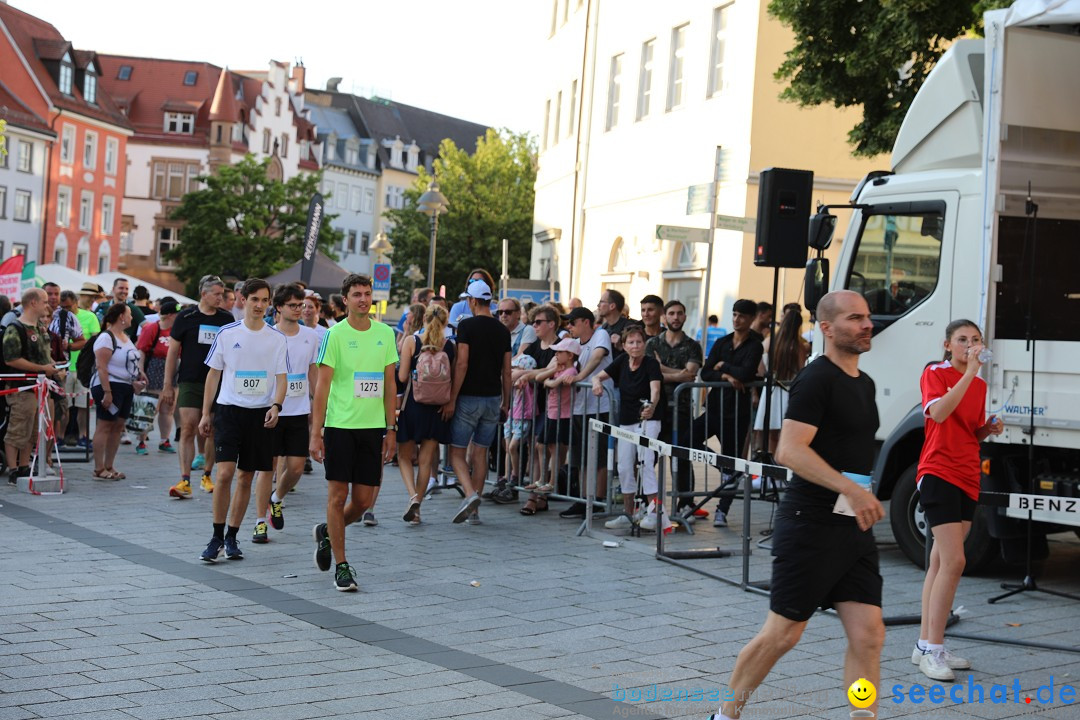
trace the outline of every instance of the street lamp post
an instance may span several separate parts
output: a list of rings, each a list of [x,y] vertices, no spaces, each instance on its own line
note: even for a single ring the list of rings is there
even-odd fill
[[[418,203],[420,211],[431,216],[431,227],[428,274],[428,286],[435,287],[435,258],[438,222],[439,215],[448,212],[448,203],[446,197],[440,192],[438,183],[432,179],[426,192],[420,196]]]
[[[376,265],[384,259],[384,255],[388,254],[393,252],[393,246],[384,232],[377,233],[375,241],[371,243],[368,249],[375,252]],[[381,321],[385,301],[381,300],[377,302],[377,319]]]

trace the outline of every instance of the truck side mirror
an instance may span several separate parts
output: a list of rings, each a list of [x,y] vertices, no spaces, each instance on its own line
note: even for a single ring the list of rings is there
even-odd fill
[[[814,258],[807,262],[804,279],[804,302],[809,312],[814,313],[822,297],[828,292],[829,278],[829,260],[825,258]]]
[[[808,242],[809,247],[818,250],[826,250],[830,246],[837,222],[837,217],[833,215],[826,210],[820,210],[811,218],[809,223]]]

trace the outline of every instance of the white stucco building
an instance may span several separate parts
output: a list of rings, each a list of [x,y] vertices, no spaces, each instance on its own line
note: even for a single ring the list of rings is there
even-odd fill
[[[56,137],[44,120],[26,106],[0,82],[0,117],[7,121],[4,144],[8,154],[0,154],[0,258],[4,259],[20,253],[30,260],[38,260],[43,230],[48,155]]]

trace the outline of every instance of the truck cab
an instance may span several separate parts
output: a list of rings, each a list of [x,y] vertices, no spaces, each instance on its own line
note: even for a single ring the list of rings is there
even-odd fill
[[[880,421],[874,485],[879,498],[889,501],[892,527],[901,548],[917,565],[923,563],[926,526],[918,506],[915,474],[925,426],[918,380],[925,366],[942,358],[945,327],[952,319],[967,318],[979,325],[995,357],[982,371],[988,386],[988,412],[1004,420],[1005,434],[984,443],[983,491],[1080,496],[1080,277],[1080,89],[1074,70],[1080,66],[1080,43],[1075,6],[1071,13],[1058,10],[1033,15],[1004,10],[986,13],[986,38],[958,40],[943,56],[911,104],[894,146],[890,171],[870,174],[851,197],[854,210],[830,287],[858,291],[869,303],[874,323],[873,349],[860,359],[860,367],[875,380]],[[1023,523],[1002,510],[980,505],[967,545],[969,571],[999,559],[1022,559],[1026,534]],[[1045,551],[1045,534],[1072,528],[1041,522],[1036,533],[1035,555]],[[1033,460],[1027,453],[1034,438]]]

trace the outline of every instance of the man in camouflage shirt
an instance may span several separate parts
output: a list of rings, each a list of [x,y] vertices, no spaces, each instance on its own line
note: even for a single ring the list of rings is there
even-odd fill
[[[664,305],[665,332],[647,340],[646,353],[660,362],[665,384],[665,397],[670,399],[662,418],[661,437],[664,441],[671,442],[673,429],[677,431],[677,438],[680,445],[689,445],[692,420],[692,391],[683,391],[678,398],[678,427],[674,428],[674,390],[681,383],[694,381],[703,361],[701,346],[682,331],[687,317],[685,307],[679,300],[672,300]],[[691,464],[673,459],[672,466],[676,489],[681,492],[692,491],[693,478]],[[692,497],[679,500],[679,508],[692,504]]]
[[[51,359],[51,348],[48,333],[41,325],[41,319],[49,313],[46,291],[34,288],[26,291],[22,297],[22,315],[5,329],[2,341],[2,351],[4,361],[12,373],[44,374],[52,380],[61,375]],[[10,409],[7,433],[5,439],[6,455],[9,466],[9,483],[16,484],[18,477],[30,476],[29,463],[37,435],[37,417],[38,401],[34,391],[29,390],[10,394],[7,398]],[[35,380],[8,380],[7,387],[20,387],[34,384]]]

